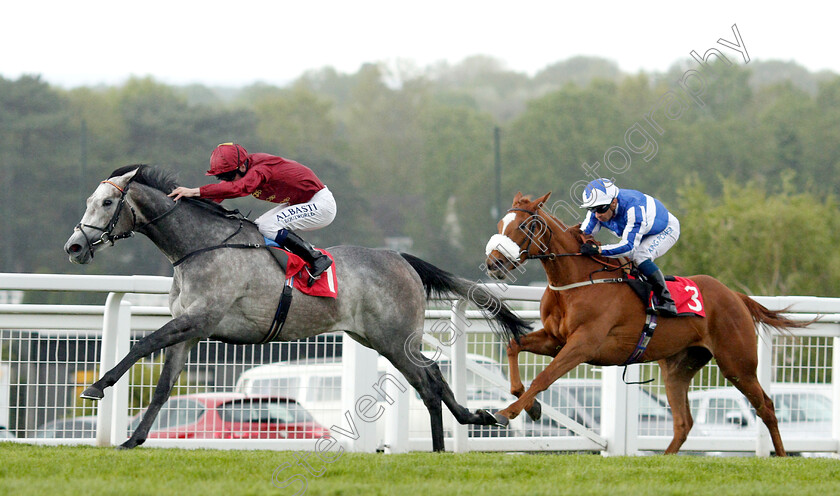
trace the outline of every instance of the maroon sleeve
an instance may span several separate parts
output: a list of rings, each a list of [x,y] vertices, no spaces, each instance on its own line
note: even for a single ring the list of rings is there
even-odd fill
[[[206,185],[199,188],[200,197],[216,200],[243,197],[251,194],[264,184],[266,179],[263,174],[259,169],[252,169],[247,172],[245,176],[235,181],[223,181],[219,183]]]

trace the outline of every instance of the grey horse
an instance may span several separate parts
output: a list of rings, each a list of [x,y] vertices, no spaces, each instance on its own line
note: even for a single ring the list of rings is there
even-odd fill
[[[135,431],[121,447],[132,448],[143,443],[162,405],[166,402],[191,350],[201,339],[209,338],[236,344],[262,343],[269,334],[285,279],[283,271],[263,245],[264,240],[254,224],[243,216],[206,200],[184,199],[174,202],[166,196],[177,185],[172,175],[154,166],[132,165],[115,170],[87,199],[85,213],[64,247],[72,263],[87,264],[97,251],[137,232],[146,235],[175,266],[169,306],[174,319],[136,343],[117,365],[84,391],[81,397],[98,401],[136,361],[166,347],[165,362],[149,408]],[[484,311],[484,315],[507,340],[520,338],[530,327],[510,311],[503,302],[474,283],[448,273],[409,254],[352,246],[337,246],[329,249],[334,257],[338,284],[338,298],[311,297],[295,290],[285,324],[276,340],[292,341],[331,331],[345,331],[355,340],[388,358],[420,395],[430,414],[433,451],[443,451],[442,401],[461,424],[495,425],[494,415],[480,409],[472,413],[458,403],[435,362],[420,353],[426,300],[433,295],[454,295],[466,299]]]

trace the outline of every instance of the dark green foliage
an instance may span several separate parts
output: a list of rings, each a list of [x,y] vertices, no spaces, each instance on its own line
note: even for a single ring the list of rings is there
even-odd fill
[[[552,201],[571,201],[577,183],[588,178],[584,168],[599,166],[595,174],[615,177],[621,187],[640,189],[662,199],[683,221],[682,240],[661,262],[670,273],[706,272],[741,290],[758,294],[837,294],[840,267],[826,254],[839,244],[835,200],[840,168],[840,77],[829,73],[812,74],[795,64],[775,62],[715,64],[701,71],[704,82],[701,104],[681,90],[680,80],[698,64],[688,61],[663,74],[624,75],[608,60],[581,57],[551,65],[533,77],[509,71],[491,57],[472,57],[455,66],[439,65],[421,71],[366,63],[356,74],[340,74],[330,67],[307,73],[286,88],[258,83],[238,91],[194,85],[176,89],[147,78],[132,78],[120,87],[59,90],[34,77],[0,81],[0,228],[4,234],[1,271],[171,275],[171,266],[143,236],[102,252],[90,267],[69,265],[61,247],[84,210],[84,198],[114,168],[133,163],[151,163],[176,172],[182,185],[201,186],[211,149],[222,141],[240,141],[249,151],[273,153],[307,164],[321,176],[340,201],[335,224],[308,236],[318,245],[398,246],[447,269],[472,278],[482,277],[483,249],[498,220],[489,214],[496,203],[493,128],[501,127],[502,190],[500,202],[505,208],[518,190],[535,197],[552,190]],[[270,207],[249,197],[225,202],[255,217]],[[629,151],[625,170],[609,170],[605,160],[617,146]],[[544,278],[537,265],[519,278],[517,284]],[[636,146],[647,132],[648,148],[631,149],[627,136],[634,128]],[[583,215],[575,207],[563,219],[578,222]],[[664,116],[665,104],[671,104],[672,115]],[[622,164],[614,154],[610,165]]]

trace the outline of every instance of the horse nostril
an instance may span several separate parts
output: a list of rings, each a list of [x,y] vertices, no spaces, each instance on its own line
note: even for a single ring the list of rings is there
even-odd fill
[[[487,270],[492,272],[495,271],[500,271],[504,269],[504,262],[496,257],[494,257],[485,263]]]
[[[71,253],[78,253],[82,249],[81,245],[77,244],[73,244],[68,247],[68,252]]]

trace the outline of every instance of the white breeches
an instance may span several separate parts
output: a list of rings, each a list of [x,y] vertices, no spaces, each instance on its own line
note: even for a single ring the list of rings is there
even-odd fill
[[[632,257],[637,266],[646,260],[653,260],[665,254],[678,240],[680,233],[680,224],[677,218],[669,213],[669,221],[667,227],[658,234],[646,237],[641,241],[639,245],[634,251]]]
[[[292,231],[311,231],[327,226],[333,221],[336,215],[336,204],[332,193],[326,187],[319,191],[307,202],[295,205],[281,204],[266,212],[255,220],[260,232],[267,238],[273,240],[281,229],[286,229]]]

